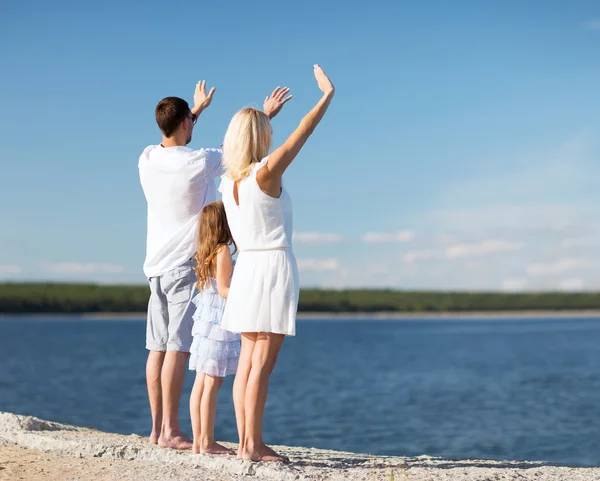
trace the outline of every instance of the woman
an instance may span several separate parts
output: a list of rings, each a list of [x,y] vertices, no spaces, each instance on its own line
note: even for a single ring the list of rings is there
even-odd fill
[[[295,335],[295,323],[299,292],[298,268],[292,250],[292,207],[290,197],[282,185],[282,176],[323,117],[334,95],[334,87],[321,68],[315,64],[314,74],[323,95],[316,105],[303,119],[284,144],[268,155],[271,146],[272,130],[269,118],[262,112],[249,107],[235,114],[226,133],[223,146],[223,164],[227,170],[220,187],[231,231],[240,253],[236,265],[222,322],[222,329],[242,334],[241,354],[233,388],[234,405],[240,442],[237,458],[255,461],[290,461],[265,445],[262,438],[262,424],[269,380],[285,335]]]

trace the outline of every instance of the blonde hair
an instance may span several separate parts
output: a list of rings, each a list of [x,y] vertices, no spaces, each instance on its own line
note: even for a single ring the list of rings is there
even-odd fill
[[[216,268],[216,257],[220,249],[231,244],[236,247],[231,234],[227,221],[224,205],[222,201],[216,201],[203,207],[200,214],[198,233],[198,248],[195,257],[196,262],[195,271],[197,279],[197,286],[199,290],[203,290],[209,283],[211,277],[214,277]]]
[[[232,118],[225,135],[223,145],[223,164],[226,169],[226,176],[232,180],[239,181],[248,176],[254,162],[259,162],[267,156],[271,147],[272,131],[269,117],[265,113],[253,108],[246,108],[237,112]]]

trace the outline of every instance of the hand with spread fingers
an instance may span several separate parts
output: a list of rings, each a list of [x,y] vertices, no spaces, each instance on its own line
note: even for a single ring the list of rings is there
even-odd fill
[[[206,80],[202,80],[197,83],[194,94],[194,106],[191,112],[197,115],[209,106],[211,102],[216,89],[213,86],[208,94],[206,92]]]
[[[284,104],[291,99],[292,99],[292,95],[285,97],[289,92],[291,90],[287,87],[282,88],[278,86],[272,93],[271,95],[266,97],[263,106],[263,110],[266,115],[271,119],[275,117],[281,110]]]

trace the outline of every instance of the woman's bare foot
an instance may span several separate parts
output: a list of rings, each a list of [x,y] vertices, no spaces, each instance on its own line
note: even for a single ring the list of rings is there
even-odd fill
[[[180,450],[185,450],[192,449],[192,440],[182,434],[167,437],[162,435],[158,438],[157,444],[162,447]]]
[[[277,454],[273,449],[263,444],[253,449],[243,449],[241,459],[253,461],[258,462],[278,462],[289,463],[290,461],[287,457]]]

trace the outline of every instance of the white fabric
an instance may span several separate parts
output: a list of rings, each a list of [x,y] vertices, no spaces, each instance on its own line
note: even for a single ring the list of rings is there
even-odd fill
[[[152,145],[143,150],[138,163],[141,183],[148,205],[146,257],[144,265],[144,272],[147,277],[159,276],[183,264],[196,253],[196,239],[199,213],[204,206],[216,200],[216,189],[214,179],[224,173],[221,161],[222,149],[205,149],[195,150],[181,146],[164,148],[159,145]]]
[[[284,187],[279,198],[274,198],[261,191],[256,179],[256,172],[266,164],[268,158],[256,164],[247,178],[238,183],[239,207],[236,203],[233,194],[234,182],[224,176],[219,189],[222,193],[228,221],[234,239],[239,250],[239,254],[236,265],[221,326],[230,332],[269,332],[295,336],[295,324],[299,293],[299,274],[291,243],[293,230],[292,203],[287,191]]]

